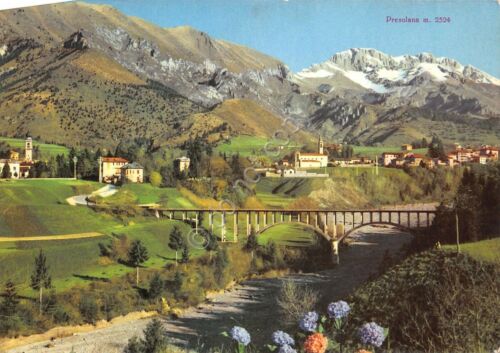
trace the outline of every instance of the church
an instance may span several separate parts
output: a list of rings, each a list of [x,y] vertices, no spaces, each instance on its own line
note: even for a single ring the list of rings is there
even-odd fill
[[[321,135],[318,140],[318,153],[307,153],[296,151],[294,155],[294,168],[308,169],[309,168],[320,168],[328,166],[328,154],[324,150],[324,144]]]
[[[23,178],[27,178],[29,175],[29,171],[33,164],[33,145],[32,138],[28,137],[25,141],[25,152],[24,159],[20,158],[19,152],[12,150],[9,154],[9,159],[0,159],[0,177],[3,177],[4,173],[4,168],[8,168],[9,178],[16,179]]]

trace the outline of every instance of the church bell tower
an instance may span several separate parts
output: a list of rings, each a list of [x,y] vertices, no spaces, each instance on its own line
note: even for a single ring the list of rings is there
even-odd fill
[[[320,154],[324,154],[324,146],[323,141],[321,135],[319,136],[318,145],[318,153]]]
[[[25,140],[25,161],[28,162],[32,162],[33,158],[33,148],[32,139],[33,138],[29,137]]]

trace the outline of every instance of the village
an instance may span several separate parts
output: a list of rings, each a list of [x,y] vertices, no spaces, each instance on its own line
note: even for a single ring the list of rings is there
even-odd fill
[[[305,152],[297,150],[275,162],[269,165],[256,168],[256,172],[261,173],[263,177],[276,178],[321,178],[330,177],[325,168],[330,167],[348,168],[353,167],[373,167],[402,168],[423,167],[427,168],[442,167],[452,168],[458,166],[470,164],[488,164],[499,160],[499,148],[487,145],[476,147],[469,146],[465,147],[455,143],[453,150],[446,153],[444,157],[430,157],[426,154],[415,152],[412,144],[403,144],[399,151],[382,152],[380,156],[373,157],[363,156],[338,157],[345,147],[341,144],[325,144],[321,135],[317,142],[316,152]],[[128,160],[120,156],[99,156],[96,162],[98,166],[98,182],[113,184],[142,183],[146,181],[144,167],[137,162]],[[8,158],[0,159],[0,177],[4,179],[25,179],[34,177],[31,171],[37,162],[33,154],[33,141],[31,137],[26,137],[24,144],[24,152],[12,148],[8,153]],[[184,156],[174,159],[173,168],[179,174],[188,175],[191,161],[189,157]],[[75,166],[78,161],[73,161]]]

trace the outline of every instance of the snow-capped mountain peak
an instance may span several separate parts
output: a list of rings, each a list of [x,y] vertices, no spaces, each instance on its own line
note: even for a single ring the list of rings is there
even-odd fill
[[[345,78],[353,84],[380,93],[384,93],[390,91],[396,87],[406,86],[417,81],[442,82],[449,80],[469,80],[475,83],[500,85],[500,80],[480,70],[469,65],[465,66],[455,60],[444,57],[436,57],[426,52],[415,55],[392,56],[371,48],[354,48],[337,53],[324,63],[314,65],[296,74],[293,79],[298,83],[310,80],[316,81],[325,79],[339,81],[340,87],[347,84]],[[334,89],[336,84],[330,83]]]

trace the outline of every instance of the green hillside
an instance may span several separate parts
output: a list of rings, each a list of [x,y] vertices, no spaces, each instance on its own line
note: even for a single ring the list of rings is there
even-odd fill
[[[33,147],[38,148],[42,158],[48,158],[53,156],[62,155],[66,155],[70,151],[67,147],[54,144],[50,144],[42,143],[35,141],[33,141]],[[0,137],[0,143],[3,142],[10,147],[16,149],[20,149],[24,152],[25,143],[25,139],[14,138]]]

